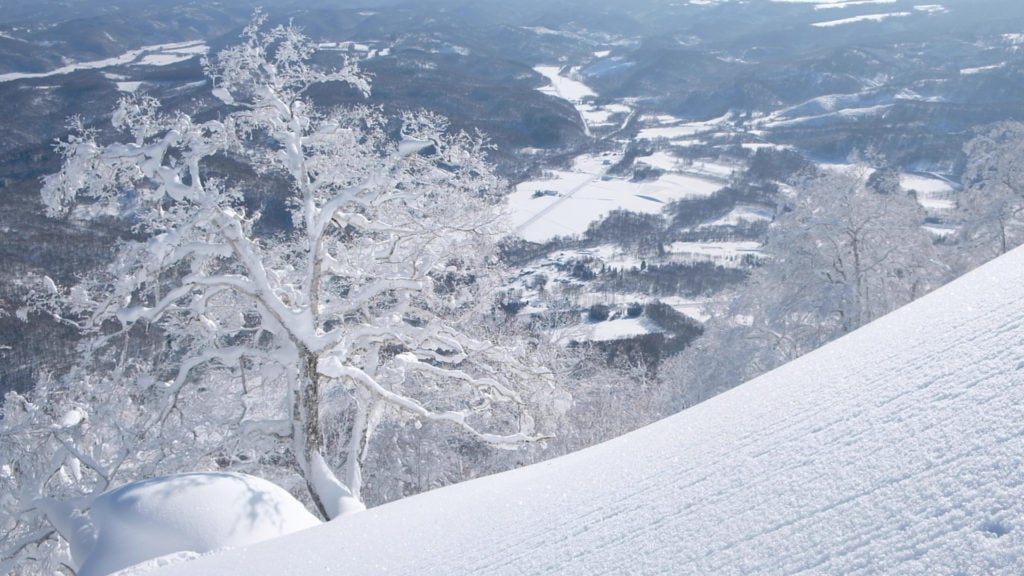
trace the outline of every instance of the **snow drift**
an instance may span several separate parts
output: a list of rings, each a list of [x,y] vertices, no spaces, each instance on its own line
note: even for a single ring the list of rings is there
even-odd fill
[[[160,576],[242,573],[281,574],[801,574],[1024,574],[1024,334],[1024,251],[1018,250],[927,297],[805,357],[679,415],[588,450],[542,464],[424,494],[250,548],[229,551],[163,569]]]
[[[230,473],[191,473],[156,478],[127,484],[98,496],[92,504],[87,518],[75,513],[74,535],[63,534],[70,539],[76,562],[82,563],[77,576],[101,576],[139,563],[174,554],[185,557],[223,548],[251,544],[314,526],[321,523],[284,489],[268,481],[247,475]]]

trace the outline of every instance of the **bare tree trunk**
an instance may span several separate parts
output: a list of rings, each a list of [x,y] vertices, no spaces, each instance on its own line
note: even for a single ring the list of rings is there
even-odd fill
[[[320,428],[320,410],[319,375],[317,371],[317,356],[304,347],[300,347],[299,354],[297,389],[293,399],[293,410],[292,423],[294,439],[294,451],[316,511],[323,519],[330,519],[317,483],[314,467],[323,461],[323,439]]]

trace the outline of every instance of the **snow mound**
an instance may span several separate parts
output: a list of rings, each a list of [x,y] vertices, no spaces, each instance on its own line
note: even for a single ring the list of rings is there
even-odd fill
[[[130,483],[100,495],[93,503],[89,516],[95,531],[95,543],[77,572],[78,576],[101,576],[144,562],[157,566],[223,548],[251,544],[314,526],[321,523],[284,489],[263,479],[235,473],[189,473]],[[153,562],[162,557],[164,562]]]
[[[1024,574],[1024,298],[1024,250],[1018,250],[935,293],[805,357],[669,419],[595,447],[556,460],[409,498],[303,533],[161,569],[160,575],[279,574],[560,574]]]

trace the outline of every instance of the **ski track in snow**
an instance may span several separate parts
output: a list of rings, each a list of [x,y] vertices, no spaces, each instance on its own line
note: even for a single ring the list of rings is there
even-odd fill
[[[801,359],[673,417],[585,451],[534,466],[413,497],[257,547],[231,551],[169,568],[159,574],[218,574],[249,571],[270,574],[309,574],[332,570],[353,574],[1024,574],[1024,294],[1024,250],[1018,250],[927,297]]]

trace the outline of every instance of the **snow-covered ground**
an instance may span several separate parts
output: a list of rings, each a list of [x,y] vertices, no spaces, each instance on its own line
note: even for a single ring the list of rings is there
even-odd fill
[[[176,43],[146,46],[125,53],[116,57],[94,61],[74,63],[47,72],[37,73],[12,73],[0,74],[0,82],[24,79],[44,78],[59,75],[69,74],[81,70],[104,69],[118,66],[131,65],[162,66],[184,61],[208,53],[209,47],[201,41],[187,41]]]
[[[598,95],[586,85],[579,81],[566,76],[561,75],[559,66],[551,66],[541,65],[533,68],[539,73],[546,77],[552,83],[547,86],[540,88],[542,92],[567,100],[573,103],[581,102],[585,98]]]
[[[136,93],[142,86],[145,82],[131,80],[129,77],[119,74],[115,74],[110,72],[104,72],[103,76],[109,80],[114,81],[119,91],[129,93]]]
[[[911,12],[895,12],[863,15],[815,23],[811,26],[820,27],[830,27],[865,22],[880,22],[891,18],[906,17],[911,15]]]
[[[99,496],[92,504],[87,517],[51,501],[47,513],[65,536],[72,539],[71,550],[79,565],[78,576],[100,576],[141,563],[148,568],[181,561],[221,548],[252,544],[317,525],[321,523],[284,489],[260,478],[234,473],[195,473],[163,477],[127,484]]]
[[[648,116],[643,118],[646,124],[651,124],[640,130],[637,137],[640,140],[676,140],[717,130],[727,126],[732,117],[731,113],[720,117],[704,121],[688,122],[668,115]]]
[[[591,223],[604,217],[613,210],[622,209],[645,213],[658,213],[671,201],[682,198],[708,196],[724,186],[724,171],[732,169],[711,163],[692,166],[699,174],[675,172],[663,174],[654,181],[635,182],[619,178],[605,179],[606,172],[622,157],[618,155],[587,155],[577,158],[572,169],[552,171],[546,178],[520,183],[508,198],[511,223],[517,234],[528,241],[543,242],[557,236],[582,234]]]
[[[936,176],[921,174],[902,173],[900,177],[900,184],[903,189],[915,191],[920,204],[929,211],[936,212],[955,209],[956,203],[954,198],[955,188],[954,184],[947,180]]]
[[[631,108],[623,104],[609,104],[605,105],[589,104],[582,104],[577,107],[588,129],[612,126],[623,127],[626,123],[632,112]]]
[[[544,242],[556,237],[582,234],[592,222],[599,220],[615,209],[621,209],[644,213],[659,213],[668,202],[682,198],[707,196],[722,188],[738,167],[709,160],[685,164],[667,151],[659,150],[648,156],[636,158],[637,164],[650,166],[666,172],[655,180],[636,182],[622,178],[607,178],[608,171],[623,158],[621,153],[586,154],[576,158],[570,170],[551,170],[543,178],[519,183],[508,199],[511,224],[517,235],[529,241]],[[538,90],[574,104],[589,134],[591,129],[611,127],[625,128],[635,113],[633,107],[624,102],[601,104],[593,103],[598,94],[579,79],[575,69],[551,65],[539,65],[533,68],[550,82]],[[729,113],[719,118],[698,122],[688,122],[670,115],[647,115],[639,119],[642,127],[637,138],[641,140],[665,140],[677,145],[697,144],[699,140],[683,138],[727,128],[732,117]]]
[[[883,4],[894,4],[897,0],[853,0],[849,1],[842,1],[816,4],[814,7],[815,10],[819,10],[840,8],[840,9],[852,6]]]
[[[545,65],[538,65],[533,69],[550,80],[548,84],[539,88],[540,92],[566,100],[577,109],[588,135],[593,135],[589,132],[594,128],[613,127],[624,128],[632,114],[634,110],[629,105],[622,103],[598,104],[594,101],[598,95],[594,90],[578,79],[579,75],[577,69],[570,69],[565,76],[562,72],[563,68],[559,66]]]
[[[779,3],[811,4],[814,10],[827,10],[831,12],[841,12],[841,9],[860,6],[889,5],[896,4],[898,0],[769,0]],[[908,17],[914,13],[907,11],[890,12],[860,15],[814,23],[813,26],[825,28],[863,22],[880,22],[892,18]],[[949,10],[942,4],[922,4],[912,6],[915,12],[926,14],[933,14],[946,12]]]
[[[763,206],[743,205],[739,205],[720,219],[701,225],[700,228],[708,227],[731,226],[735,226],[745,222],[768,221],[772,219],[774,215],[772,211],[768,208]]]
[[[839,8],[845,8],[851,6],[874,4],[894,4],[897,0],[770,0],[771,2],[782,3],[812,4],[815,10]]]
[[[573,263],[584,260],[595,270],[605,268],[623,270],[640,269],[646,262],[633,251],[609,244],[578,250],[562,250],[551,253],[527,268],[506,286],[521,300],[531,303],[518,310],[521,317],[551,312],[549,298],[561,291],[569,290],[578,307],[581,322],[586,314],[582,310],[594,304],[607,304],[617,312],[609,321],[594,323],[584,323],[553,331],[554,341],[578,341],[611,340],[660,331],[657,326],[642,319],[621,318],[626,304],[635,303],[644,305],[658,301],[699,322],[710,320],[707,307],[710,302],[709,297],[657,296],[639,292],[594,292],[585,284],[572,276]],[[742,266],[744,255],[760,256],[760,244],[752,242],[707,242],[680,242],[667,246],[663,262],[698,263],[708,262],[724,267]],[[538,287],[537,281],[542,276],[543,294]]]
[[[960,75],[974,75],[1003,68],[1007,65],[1007,62],[1000,62],[1000,63],[989,65],[976,67],[964,68],[960,70]]]
[[[797,127],[805,124],[818,123],[825,121],[834,121],[841,122],[855,120],[872,116],[882,116],[892,108],[892,104],[882,104],[880,105],[842,108],[837,110],[824,113],[787,118],[782,114],[774,114],[758,125],[762,128],[776,129],[790,127]]]
[[[566,343],[573,340],[597,342],[618,340],[653,333],[663,332],[663,330],[647,318],[621,318],[594,323],[586,323],[575,325],[569,328],[559,330],[555,341]]]
[[[1018,250],[935,293],[805,357],[680,414],[602,445],[548,462],[416,496],[256,546],[239,548],[159,570],[160,576],[245,574],[598,574],[1024,574],[1024,332],[1024,250]]]
[[[720,242],[676,242],[669,245],[666,250],[672,255],[672,259],[678,261],[703,262],[710,262],[724,267],[741,266],[744,256],[757,256],[761,254],[761,243],[754,241],[737,241],[733,242],[724,241]]]

